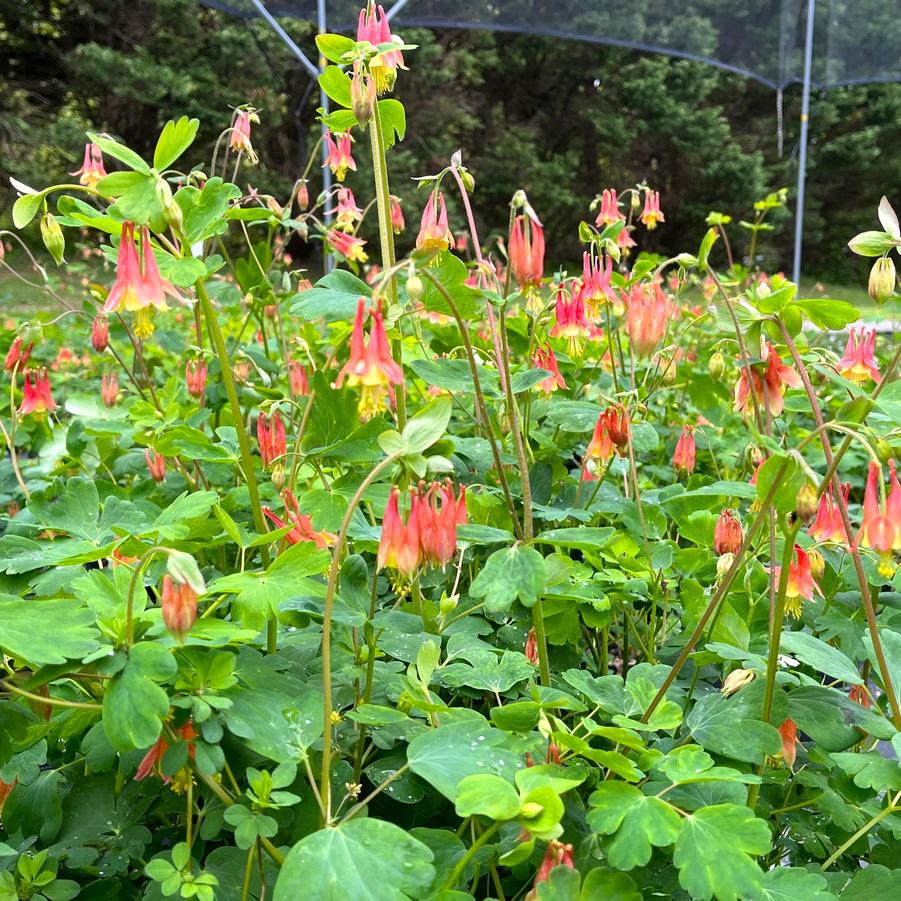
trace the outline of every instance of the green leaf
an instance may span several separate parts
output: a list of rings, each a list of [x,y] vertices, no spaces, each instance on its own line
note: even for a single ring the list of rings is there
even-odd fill
[[[761,898],[765,901],[833,901],[836,897],[828,888],[828,883],[822,875],[797,867],[776,866],[764,875],[764,883]]]
[[[524,606],[531,607],[540,599],[545,587],[545,577],[544,560],[541,554],[532,548],[518,545],[499,550],[491,555],[470,586],[470,596],[484,600],[486,610],[491,614],[509,610],[515,600],[519,599]]]
[[[697,261],[698,268],[702,273],[708,270],[708,258],[714,244],[719,236],[717,229],[711,227],[705,235],[701,243],[698,254]]]
[[[124,145],[109,137],[102,136],[92,132],[87,132],[88,139],[99,146],[103,152],[126,164],[130,168],[145,175],[151,175],[151,169],[139,155]]]
[[[440,397],[435,399],[408,421],[402,433],[402,437],[406,453],[411,454],[422,453],[443,437],[449,423],[453,405],[451,399],[447,397]]]
[[[587,551],[594,551],[607,545],[617,531],[612,527],[577,527],[554,529],[542,532],[536,537],[536,541],[553,545],[557,547],[572,548]]]
[[[21,229],[28,225],[39,212],[44,201],[44,193],[37,193],[35,194],[24,194],[17,198],[13,206],[12,213],[13,223],[17,229]]]
[[[472,394],[474,390],[474,384],[469,363],[465,360],[438,359],[434,360],[419,359],[410,361],[410,366],[418,377],[426,383],[448,391]],[[477,370],[483,394],[486,398],[498,399],[502,396],[499,387],[497,373],[480,365]]]
[[[28,785],[17,785],[8,796],[4,804],[3,815],[3,830],[8,835],[20,830],[27,835],[38,835],[44,844],[49,844],[59,832],[62,822],[62,790],[65,784],[65,779],[61,773],[52,769],[44,772]]]
[[[321,829],[300,840],[288,853],[280,870],[274,891],[274,901],[296,901],[301,898],[315,898],[319,901],[345,901],[350,898],[371,901],[402,901],[424,898],[435,877],[432,850],[395,824],[370,818],[355,818],[338,826]]]
[[[68,660],[80,660],[100,648],[95,614],[73,599],[44,600],[38,599],[26,600],[18,597],[0,596],[0,646],[5,654],[36,666],[64,663]]]
[[[336,269],[319,280],[313,288],[295,296],[291,313],[306,320],[315,320],[323,318],[328,322],[353,320],[360,298],[368,298],[371,294],[370,287],[351,273],[345,270]]]
[[[597,901],[602,898],[606,901],[642,901],[642,896],[633,879],[624,873],[605,869],[601,867],[596,867],[588,872],[582,884],[579,901]]]
[[[492,727],[480,716],[470,716],[461,721],[443,724],[414,738],[406,749],[411,770],[452,801],[456,799],[459,784],[469,775],[493,774],[511,781],[516,771],[524,765],[522,755],[508,749],[509,738],[506,734]]]
[[[717,694],[712,694],[701,698],[686,718],[686,724],[694,738],[706,749],[715,753],[749,763],[762,763],[766,756],[776,755],[781,747],[781,738],[777,729],[769,724],[746,716],[742,708],[732,700]]]
[[[674,851],[673,862],[679,870],[679,884],[695,899],[706,901],[714,897],[721,901],[739,901],[760,896],[764,874],[752,857],[768,853],[772,844],[767,823],[755,817],[747,807],[735,804],[721,804],[703,808],[685,817]]]
[[[184,230],[189,242],[195,243],[209,237],[224,233],[227,229],[226,217],[230,211],[230,203],[241,195],[240,188],[229,182],[224,182],[221,177],[215,176],[208,179],[200,190],[193,186],[186,186],[177,191],[174,198],[181,208],[184,221]]]
[[[860,317],[860,312],[856,306],[846,301],[824,298],[816,299],[800,299],[792,301],[791,306],[798,309],[817,327],[828,330],[835,330],[842,329]]]
[[[901,766],[897,760],[885,758],[877,750],[860,753],[847,752],[830,754],[831,758],[847,773],[852,776],[854,784],[862,788],[872,788],[880,791],[901,789]]]
[[[455,810],[458,816],[465,817],[476,815],[488,817],[497,821],[513,820],[518,814],[520,809],[520,797],[509,781],[493,774],[479,774],[464,778],[457,787]]]
[[[852,685],[864,684],[857,669],[848,657],[825,642],[808,633],[785,631],[781,635],[780,649],[796,657],[802,662],[829,676]]]
[[[335,63],[343,63],[345,54],[354,50],[356,44],[354,40],[343,35],[327,33],[316,36],[316,44],[319,51],[328,61]]]
[[[378,100],[377,107],[381,121],[383,136],[386,148],[390,149],[396,142],[404,139],[406,128],[406,119],[405,110],[401,102],[393,98]]]
[[[794,457],[782,452],[776,452],[771,455],[758,470],[756,486],[758,499],[763,502],[777,483],[772,501],[776,509],[780,512],[794,511],[798,492],[808,478]]]
[[[75,537],[93,540],[100,540],[102,532],[98,525],[100,517],[100,508],[98,491],[93,481],[76,476],[65,481],[58,479],[46,490],[34,493],[28,502],[28,508],[37,522],[50,529],[65,532]]]
[[[647,864],[650,859],[653,847],[665,847],[675,842],[679,834],[681,821],[678,813],[662,799],[644,795],[637,787],[614,781],[606,781],[589,797],[589,803],[593,809],[587,816],[588,824],[593,831],[603,834],[617,834],[607,850],[607,855],[610,865],[620,870],[628,870]]]
[[[849,248],[858,255],[869,257],[876,257],[888,252],[898,243],[897,239],[885,232],[879,231],[867,231],[857,235],[848,242]]]
[[[351,107],[351,80],[348,74],[337,66],[327,66],[317,79],[322,89],[329,98],[343,107],[347,108]]]
[[[163,720],[169,713],[169,700],[166,691],[157,684],[172,677],[178,669],[174,656],[160,645],[144,642],[131,647],[125,667],[108,682],[103,701],[103,727],[109,741],[119,752],[148,747],[160,736]]]
[[[154,168],[162,171],[182,155],[191,144],[196,136],[199,126],[199,120],[195,118],[190,119],[186,116],[182,116],[177,121],[169,120],[162,130],[155,149],[153,162]]]

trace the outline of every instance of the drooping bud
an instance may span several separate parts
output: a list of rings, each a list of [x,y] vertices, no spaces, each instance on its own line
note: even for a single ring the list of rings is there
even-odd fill
[[[875,302],[880,306],[891,297],[894,292],[897,278],[894,262],[889,256],[884,256],[877,259],[871,270],[868,285],[868,292]]]
[[[424,292],[424,285],[422,279],[414,273],[408,277],[406,285],[407,294],[411,302],[416,303],[420,300]]]
[[[42,217],[40,223],[40,229],[43,242],[57,266],[64,262],[65,246],[65,239],[61,227],[53,214],[46,212]]]
[[[721,692],[724,696],[728,697],[740,690],[743,687],[753,681],[756,675],[753,670],[740,669],[731,671],[722,683]]]
[[[524,647],[524,654],[531,664],[536,665],[538,664],[537,641],[535,631],[534,629],[529,629]]]
[[[119,393],[119,385],[116,373],[103,374],[101,381],[101,398],[105,406],[110,408],[116,405]]]
[[[810,482],[806,482],[799,490],[796,499],[795,509],[800,519],[804,521],[809,520],[816,515],[818,504],[817,490]]]
[[[91,342],[94,349],[97,353],[103,353],[109,345],[109,326],[107,317],[102,314],[98,314],[93,321],[92,330]]]
[[[717,579],[718,581],[724,578],[731,568],[734,562],[735,555],[728,552],[718,557],[717,562]]]
[[[150,447],[145,450],[145,457],[150,475],[158,483],[164,481],[166,473],[166,462],[165,457],[159,455]]]
[[[740,522],[734,517],[731,509],[727,508],[722,511],[715,527],[714,538],[714,551],[719,556],[728,553],[737,553],[744,539],[743,529]]]
[[[726,365],[723,354],[718,351],[712,354],[708,362],[708,371],[712,378],[717,379],[721,378],[724,374]]]
[[[297,188],[296,196],[299,207],[301,211],[306,211],[309,206],[310,199],[308,186],[306,180],[301,180]]]
[[[196,399],[200,399],[204,396],[207,377],[207,368],[204,359],[193,359],[188,361],[185,372],[186,386],[190,395]]]
[[[284,487],[286,482],[286,475],[284,463],[279,460],[273,467],[270,478],[273,485],[277,491],[281,491]]]
[[[797,748],[799,744],[797,726],[793,720],[788,717],[778,728],[782,741],[782,757],[787,766],[792,769],[796,760]]]
[[[366,77],[359,65],[354,72],[351,81],[351,101],[352,109],[358,123],[362,127],[366,126],[372,116],[376,100],[376,88],[374,79]]]
[[[171,575],[166,574],[163,579],[161,598],[162,617],[167,629],[181,642],[196,620],[197,612],[197,594],[188,582],[177,582]]]

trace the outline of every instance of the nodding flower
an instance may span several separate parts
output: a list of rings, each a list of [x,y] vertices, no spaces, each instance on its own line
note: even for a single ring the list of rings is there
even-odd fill
[[[555,312],[555,321],[550,333],[553,338],[560,337],[567,338],[571,354],[578,354],[581,350],[583,340],[591,335],[591,328],[586,318],[584,302],[580,291],[575,291],[571,296],[562,282],[556,289]]]
[[[135,334],[140,338],[146,338],[153,334],[152,314],[155,310],[164,311],[168,309],[165,298],[166,293],[184,304],[184,299],[169,281],[162,279],[151,246],[149,229],[145,226],[141,227],[141,250],[140,259],[134,241],[135,223],[124,221],[118,249],[116,279],[104,305],[103,312],[108,313],[127,311],[136,313]]]
[[[426,250],[434,252],[445,250],[449,248],[454,239],[448,224],[448,218],[445,201],[443,195],[440,191],[431,191],[421,218],[421,226],[415,245],[417,250]]]
[[[834,489],[831,483],[820,499],[815,518],[807,533],[818,542],[830,542],[847,545],[849,544],[849,538],[845,529],[840,510],[835,501]],[[842,494],[846,504],[850,493],[851,483],[845,483],[842,487]]]
[[[250,138],[251,134],[251,123],[258,120],[256,114],[246,109],[236,109],[234,116],[229,137],[229,148],[240,153],[246,153],[251,163],[256,164],[258,159],[253,149]]]
[[[11,371],[17,367],[20,369],[26,366],[33,347],[33,342],[28,345],[24,350],[22,349],[23,341],[20,336],[16,336],[13,340],[9,348],[5,357],[4,366],[7,371]]]
[[[351,152],[351,145],[353,140],[349,132],[339,134],[335,137],[331,132],[327,132],[325,136],[327,155],[325,164],[329,167],[338,181],[343,183],[348,170],[357,171],[357,167]]]
[[[665,222],[665,218],[660,208],[660,201],[659,192],[646,189],[645,193],[644,206],[643,211],[640,217],[641,222],[650,230],[655,229],[660,222]]]
[[[733,555],[739,551],[744,539],[744,533],[740,521],[734,517],[731,509],[727,508],[721,512],[716,524],[714,534],[714,551],[718,557],[728,553]]]
[[[403,370],[392,358],[384,325],[380,301],[370,313],[372,321],[368,342],[365,337],[364,324],[366,313],[366,300],[362,296],[359,300],[350,343],[350,357],[340,373],[336,382],[339,388],[346,378],[350,387],[363,386],[359,407],[361,416],[365,419],[371,418],[381,409],[389,386],[403,384]]]
[[[288,544],[292,545],[305,541],[314,543],[318,548],[326,548],[333,544],[337,536],[327,531],[318,531],[314,529],[311,517],[300,512],[298,503],[291,491],[286,488],[282,493],[282,497],[285,509],[286,520],[281,519],[269,506],[262,507],[262,511],[278,530],[290,525],[292,529],[285,536],[285,540]]]
[[[23,390],[23,398],[19,411],[20,416],[28,415],[32,413],[40,415],[54,411],[57,406],[52,396],[49,374],[46,369],[26,371]]]
[[[600,209],[596,221],[596,226],[608,226],[622,220],[626,219],[620,210],[616,189],[603,189]]]
[[[602,269],[600,261],[593,257],[591,253],[585,252],[583,256],[583,267],[581,283],[581,296],[588,316],[596,320],[601,314],[602,305],[608,301],[614,304],[618,303],[618,297],[611,284],[613,260],[608,255]],[[614,309],[614,313],[622,311]]]
[[[758,403],[762,402],[773,416],[779,416],[784,408],[784,395],[787,387],[800,387],[802,383],[800,378],[793,368],[783,364],[773,344],[767,341],[767,358],[765,362],[750,365],[751,380],[749,385],[747,367],[742,367],[735,391],[734,410],[748,413],[753,408],[755,396]]]
[[[289,383],[291,394],[296,397],[309,395],[309,380],[306,368],[299,360],[291,360],[288,365]]]
[[[84,186],[93,188],[102,178],[106,177],[107,173],[104,167],[101,148],[96,143],[86,143],[83,162],[81,168],[69,174],[79,177],[79,183]]]
[[[350,262],[363,263],[369,258],[364,249],[367,242],[365,240],[335,228],[327,233],[326,238],[333,248],[344,256]]]
[[[877,551],[880,559],[878,570],[880,574],[887,579],[893,576],[895,569],[893,552],[901,550],[901,486],[898,481],[894,460],[889,462],[890,474],[890,492],[880,508],[878,484],[881,480],[881,467],[874,461],[870,461],[863,506],[862,522],[854,543]]]
[[[337,202],[335,223],[335,227],[344,231],[352,232],[356,224],[362,219],[363,211],[357,206],[353,192],[348,188],[342,187],[337,190]]]
[[[810,557],[800,546],[796,544],[792,561],[790,562],[786,585],[785,598],[785,609],[787,614],[796,618],[800,618],[803,602],[812,600],[814,592],[821,594],[819,587],[816,583],[813,576]],[[777,565],[775,569],[775,576],[778,584],[781,579],[781,566]]]
[[[608,420],[607,411],[603,411],[599,416],[597,420],[583,459],[582,476],[583,481],[592,481],[598,479],[601,473],[615,454],[615,447],[608,431]]]
[[[186,386],[189,394],[196,399],[200,399],[204,396],[207,378],[207,369],[206,362],[201,358],[199,359],[192,359],[187,362],[185,372],[185,376]]]
[[[98,353],[103,353],[109,345],[109,326],[107,317],[103,314],[98,314],[93,321],[91,341],[94,350]]]
[[[193,626],[197,616],[197,593],[187,582],[177,581],[171,575],[166,574],[163,579],[161,598],[162,617],[168,631],[181,642]]]
[[[695,467],[696,455],[696,445],[692,426],[684,425],[676,445],[672,460],[673,466],[677,473],[684,476],[692,473]]]
[[[548,344],[535,350],[532,362],[534,366],[550,373],[547,377],[537,384],[537,389],[544,394],[549,394],[560,388],[565,390],[567,386],[564,378],[561,373],[552,347]]]
[[[395,234],[399,234],[403,232],[405,228],[405,221],[401,205],[401,199],[391,194],[390,199],[390,218],[392,228]]]
[[[640,357],[645,357],[652,353],[665,334],[668,322],[673,313],[672,305],[658,284],[649,287],[636,283],[629,292],[626,304],[626,331],[635,354]]]
[[[778,728],[781,737],[782,749],[781,751],[783,760],[788,767],[792,769],[796,760],[797,748],[800,744],[798,737],[797,725],[791,718],[787,718]]]
[[[876,332],[875,328],[871,329],[861,328],[859,332],[856,328],[851,327],[843,357],[838,361],[837,368],[840,375],[858,384],[872,378],[877,384],[881,378],[875,357],[875,348]]]
[[[152,773],[156,772],[164,783],[170,783],[171,777],[164,774],[161,769],[162,760],[170,746],[164,738],[160,737],[147,752],[139,765],[134,777],[134,781],[141,781],[146,778]],[[188,755],[191,759],[195,759],[195,745],[191,740],[199,736],[190,721],[174,730],[175,738],[188,742]]]
[[[375,46],[392,43],[401,44],[400,40],[391,34],[388,18],[382,6],[370,2],[359,14],[357,37],[358,42],[366,41]],[[382,94],[392,89],[396,78],[396,69],[405,67],[401,50],[386,50],[369,59],[369,67],[375,81],[378,94]]]
[[[268,467],[278,459],[282,457],[287,453],[286,435],[284,424],[277,409],[270,417],[261,412],[257,421],[257,435],[260,453],[264,466]]]
[[[544,268],[545,243],[541,223],[532,216],[517,215],[514,219],[509,237],[508,248],[509,261],[514,276],[522,291],[526,291],[539,285],[543,276]]]
[[[111,408],[115,405],[118,399],[119,391],[119,386],[117,374],[113,371],[112,373],[103,375],[101,379],[101,398],[104,405]]]
[[[166,458],[158,454],[152,448],[146,448],[144,454],[150,476],[158,483],[164,481],[166,473]]]
[[[541,883],[549,881],[552,870],[557,867],[574,868],[573,853],[574,849],[572,844],[565,844],[552,839],[548,844],[545,855],[536,873],[532,889],[525,897],[525,901],[536,901],[538,888]]]
[[[398,487],[393,487],[383,515],[382,529],[377,558],[378,569],[390,568],[397,570],[402,577],[410,578],[415,574],[420,562],[419,522],[416,508],[411,503],[411,510],[405,523],[400,514],[398,503],[400,493]]]

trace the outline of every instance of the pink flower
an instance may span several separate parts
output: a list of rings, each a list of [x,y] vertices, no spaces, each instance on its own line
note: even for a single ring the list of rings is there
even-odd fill
[[[819,542],[831,542],[848,545],[849,541],[838,506],[835,502],[832,484],[820,499],[815,519],[808,531],[809,535]],[[846,503],[850,492],[850,483],[846,483],[842,488],[842,493]]]
[[[390,201],[390,215],[392,228],[395,234],[400,234],[405,228],[405,221],[399,198],[391,194]]]
[[[249,111],[245,109],[239,109],[235,111],[229,139],[229,146],[232,150],[253,154],[253,151],[250,139],[251,133],[251,115]]]
[[[599,212],[596,221],[596,226],[608,226],[622,220],[625,218],[619,208],[617,193],[615,189],[604,189],[602,193],[602,198]]]
[[[696,446],[692,426],[686,424],[683,428],[676,445],[672,460],[673,467],[680,475],[688,475],[692,473],[695,467],[696,453]]]
[[[327,150],[327,159],[324,165],[328,165],[339,182],[343,182],[348,169],[356,171],[357,167],[351,153],[352,136],[348,132],[337,135],[337,143],[332,133],[328,132],[325,136],[325,142]]]
[[[337,228],[347,231],[352,231],[357,223],[362,219],[362,210],[357,206],[353,192],[348,188],[342,187],[337,190],[337,203],[335,224]]]
[[[519,215],[514,218],[509,238],[508,253],[511,269],[522,291],[538,286],[543,276],[545,245],[542,226],[534,217]]]
[[[891,485],[890,490],[884,504],[880,510],[878,484],[881,479],[881,468],[876,462],[870,461],[864,499],[862,521],[855,543],[875,550],[880,554],[879,574],[890,579],[894,572],[893,552],[901,549],[901,486],[898,481],[894,461],[889,462]]]
[[[115,405],[118,399],[119,391],[119,385],[116,373],[103,374],[101,381],[101,398],[104,405],[111,408]]]
[[[844,354],[837,364],[838,372],[844,377],[859,384],[871,377],[877,383],[882,379],[874,356],[876,333],[875,328],[871,329],[861,328],[859,334],[856,328],[851,327]]]
[[[364,249],[366,241],[353,235],[348,234],[338,229],[332,229],[327,233],[326,237],[329,243],[350,262],[358,262],[363,263],[369,258]]]
[[[289,384],[291,393],[294,397],[309,395],[309,384],[307,372],[305,367],[300,361],[294,360],[289,361]]]
[[[428,250],[434,252],[448,249],[453,240],[453,236],[449,228],[447,212],[444,198],[442,192],[432,191],[422,214],[420,231],[416,240],[416,250]]]
[[[392,43],[400,43],[391,33],[388,18],[382,6],[368,3],[366,7],[360,11],[358,23],[357,42],[367,41],[374,46]],[[378,54],[369,61],[369,68],[375,80],[378,94],[382,94],[392,89],[396,78],[396,69],[405,67],[401,50],[388,50]]]
[[[656,347],[665,334],[668,322],[673,314],[673,307],[657,283],[649,290],[645,285],[635,284],[630,290],[626,305],[626,330],[635,354],[640,357],[648,356]]]
[[[207,367],[204,359],[192,359],[187,362],[185,372],[186,386],[189,394],[196,399],[200,399],[204,396],[207,377]]]
[[[412,505],[406,524],[401,517],[398,504],[399,492],[398,487],[393,487],[383,515],[382,531],[378,551],[377,563],[379,570],[387,567],[398,571],[403,577],[410,578],[416,571],[420,562],[419,522],[416,507]]]
[[[94,350],[98,353],[103,353],[107,348],[109,344],[109,329],[108,320],[105,315],[101,314],[93,319],[91,340]]]
[[[166,471],[166,461],[164,456],[157,454],[152,448],[146,448],[144,454],[150,475],[157,483],[161,482],[165,479]]]
[[[593,320],[601,315],[602,304],[608,301],[617,302],[617,296],[611,284],[613,260],[607,256],[602,270],[600,260],[595,259],[589,252],[584,252],[583,257],[583,264],[581,294],[587,313]]]
[[[449,478],[443,484],[433,483],[426,492],[421,484],[418,495],[413,500],[414,510],[417,518],[422,561],[444,568],[453,557],[456,549],[456,525],[465,524],[467,517],[465,498],[465,488],[461,487],[457,497],[452,483]]]
[[[73,176],[79,176],[79,184],[93,188],[99,181],[107,175],[104,166],[101,148],[96,143],[86,143],[83,163],[81,168],[69,174]]]
[[[584,303],[580,291],[576,291],[570,298],[563,283],[556,288],[555,313],[555,321],[550,333],[551,338],[563,337],[568,340],[571,353],[575,354],[580,351],[583,339],[589,337],[591,333],[591,329],[585,315]]]
[[[544,394],[550,394],[559,388],[566,389],[567,385],[561,373],[553,350],[549,344],[545,346],[537,348],[533,356],[533,366],[548,371],[550,375],[537,384],[537,389]]]
[[[327,548],[335,541],[337,536],[330,532],[314,530],[310,516],[300,513],[295,496],[286,488],[282,493],[282,497],[287,518],[287,523],[278,516],[267,506],[262,507],[262,511],[278,530],[292,524],[293,528],[285,536],[286,542],[291,545],[304,541],[311,542],[320,548]]]
[[[666,221],[660,207],[660,203],[659,192],[646,189],[645,196],[644,208],[640,218],[643,224],[650,230],[656,229],[658,223]]]
[[[800,387],[802,383],[798,374],[790,367],[783,364],[774,346],[767,342],[767,363],[751,364],[751,381],[757,401],[763,403],[773,416],[779,416],[784,408],[784,393],[788,387]],[[734,410],[748,412],[753,408],[753,401],[745,367],[742,368],[735,390]],[[759,371],[765,364],[766,368],[762,378]]]

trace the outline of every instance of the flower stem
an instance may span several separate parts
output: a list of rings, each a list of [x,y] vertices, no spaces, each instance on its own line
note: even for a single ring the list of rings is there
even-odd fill
[[[244,424],[242,411],[236,388],[225,341],[209,296],[201,278],[194,285],[202,307],[214,348],[219,360],[222,377],[232,414],[241,456],[243,473],[250,497],[252,515],[256,531],[263,535],[268,531],[262,509],[249,438]],[[267,653],[274,654],[277,648],[278,619],[273,615],[268,622],[267,631]],[[270,562],[269,549],[264,545],[260,545],[260,552],[263,568],[268,567]]]
[[[501,823],[496,821],[482,833],[470,847],[463,856],[457,863],[442,887],[442,890],[452,890],[455,885],[457,885],[468,864],[482,846],[500,829]]]

